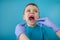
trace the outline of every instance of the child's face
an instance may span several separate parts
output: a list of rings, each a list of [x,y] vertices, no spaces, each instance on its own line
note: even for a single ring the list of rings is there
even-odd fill
[[[39,17],[39,16],[38,12],[39,14],[38,9],[37,7],[33,5],[30,5],[26,7],[25,10],[24,14],[24,18],[29,25],[35,25],[36,23],[36,19],[40,18]]]

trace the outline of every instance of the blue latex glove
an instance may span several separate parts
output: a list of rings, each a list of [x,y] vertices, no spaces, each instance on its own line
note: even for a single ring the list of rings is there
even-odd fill
[[[16,26],[15,33],[18,38],[22,33],[25,33],[25,25],[23,24],[19,24]]]
[[[48,17],[44,17],[46,18],[41,18],[37,20],[37,22],[45,25],[51,28],[56,32],[56,31],[60,30],[60,28],[53,23]]]

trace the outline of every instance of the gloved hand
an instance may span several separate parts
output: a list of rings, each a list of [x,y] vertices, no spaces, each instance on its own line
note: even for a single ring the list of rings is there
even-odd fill
[[[40,23],[45,25],[51,28],[56,32],[56,31],[60,30],[60,28],[53,23],[49,18],[45,17],[46,18],[41,18],[37,20],[37,23]]]
[[[16,26],[15,33],[17,37],[17,38],[23,33],[25,33],[25,29],[24,24],[19,24]]]

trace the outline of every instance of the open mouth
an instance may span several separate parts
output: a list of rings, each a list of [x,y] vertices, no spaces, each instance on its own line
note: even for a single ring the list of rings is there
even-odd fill
[[[34,16],[30,16],[29,19],[30,21],[34,21],[35,20]]]

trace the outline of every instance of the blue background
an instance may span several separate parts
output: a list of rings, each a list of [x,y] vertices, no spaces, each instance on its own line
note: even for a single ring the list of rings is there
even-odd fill
[[[21,23],[25,21],[22,19],[24,8],[27,4],[32,2],[38,5],[40,13],[40,16],[43,17],[49,17],[54,23],[60,27],[60,0],[0,0],[0,40],[16,40],[15,29],[16,25],[19,23]]]

